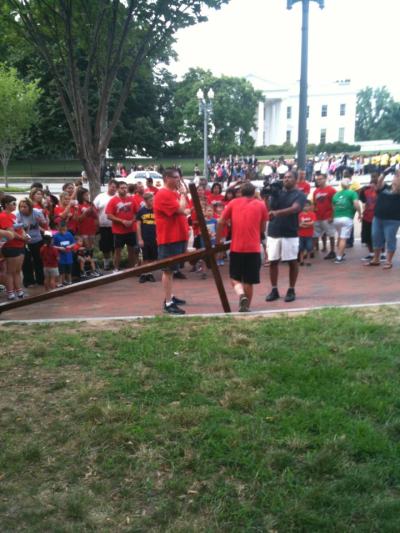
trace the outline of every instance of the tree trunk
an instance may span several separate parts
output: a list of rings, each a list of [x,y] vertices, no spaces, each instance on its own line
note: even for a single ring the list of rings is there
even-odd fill
[[[4,154],[0,157],[3,168],[3,172],[4,178],[5,186],[7,189],[9,185],[8,180],[8,170],[9,156],[5,155]]]
[[[85,158],[81,158],[82,163],[85,171],[87,175],[91,201],[101,192],[101,179],[100,181],[102,161],[104,159],[97,154],[91,154]]]

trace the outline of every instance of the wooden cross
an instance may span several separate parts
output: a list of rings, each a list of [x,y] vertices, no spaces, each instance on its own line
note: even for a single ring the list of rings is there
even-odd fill
[[[25,298],[20,300],[11,301],[0,305],[0,314],[10,310],[60,297],[64,295],[100,286],[131,277],[151,272],[160,268],[192,260],[207,259],[211,267],[212,272],[224,312],[230,313],[231,311],[224,286],[215,256],[216,254],[224,251],[229,248],[229,244],[223,244],[212,247],[209,234],[204,217],[196,187],[192,182],[189,187],[205,247],[193,252],[188,252],[175,256],[136,267],[126,269],[126,270],[57,289],[34,296]]]

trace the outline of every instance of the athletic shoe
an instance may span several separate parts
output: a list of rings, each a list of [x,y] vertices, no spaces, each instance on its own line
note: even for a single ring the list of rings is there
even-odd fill
[[[93,271],[91,275],[96,278],[101,276],[101,274],[97,271]]]
[[[117,273],[121,271],[118,269],[113,269],[112,273]]]
[[[20,299],[22,299],[28,295],[22,290],[21,290],[17,292],[17,297]]]
[[[152,282],[156,282],[156,280],[153,275],[154,274],[149,274],[146,276],[147,280],[147,281]]]
[[[14,292],[12,292],[8,294],[7,299],[8,301],[12,301],[16,299],[16,296]]]
[[[186,313],[185,310],[184,310],[179,307],[173,302],[172,304],[168,305],[167,306],[165,302],[164,305],[163,311],[168,314],[178,315],[182,315]]]
[[[184,275],[181,271],[177,271],[173,273],[173,278],[175,279],[179,279],[186,280],[187,278],[185,274]]]
[[[374,256],[374,254],[370,253],[372,254],[369,254],[361,259],[363,261],[370,261]]]
[[[139,279],[139,283],[145,283],[147,280],[147,276],[145,274],[141,274],[143,275],[140,275]]]
[[[6,287],[5,286],[0,284],[0,292],[4,292],[6,289]]]
[[[273,288],[270,293],[266,296],[266,300],[267,302],[271,302],[276,300],[280,298],[280,296],[277,288]]]
[[[335,259],[336,257],[336,256],[335,252],[332,251],[328,253],[324,258],[324,260],[328,260]]]
[[[345,261],[344,257],[338,258],[340,257],[336,257],[336,260],[335,258],[334,264],[340,264],[344,262]]]
[[[386,261],[386,254],[384,253],[382,253],[380,257],[380,259],[384,261],[385,259]]]
[[[81,273],[80,275],[80,279],[88,279],[88,275],[84,272],[85,273]]]
[[[239,312],[249,312],[249,301],[247,297],[243,294],[242,294],[239,299]]]
[[[293,302],[296,298],[295,290],[290,288],[287,291],[286,295],[284,299],[285,302],[290,303],[288,302]]]
[[[178,298],[174,296],[172,296],[172,300],[175,305],[185,305],[186,303],[186,301],[182,299]]]

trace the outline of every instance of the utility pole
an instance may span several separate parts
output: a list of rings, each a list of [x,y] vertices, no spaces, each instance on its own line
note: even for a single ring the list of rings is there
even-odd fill
[[[287,9],[291,10],[293,5],[297,2],[302,2],[302,35],[301,58],[301,73],[300,84],[299,107],[298,140],[298,168],[304,170],[305,169],[307,150],[307,108],[308,86],[308,37],[309,15],[309,7],[310,1],[317,1],[322,10],[324,7],[324,0],[287,0]]]

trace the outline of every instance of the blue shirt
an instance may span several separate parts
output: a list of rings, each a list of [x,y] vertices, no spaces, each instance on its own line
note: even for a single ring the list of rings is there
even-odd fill
[[[59,232],[54,235],[53,240],[54,246],[59,247],[64,247],[73,245],[75,242],[73,235],[68,231],[64,233]],[[64,265],[69,265],[73,264],[73,256],[72,251],[60,251],[59,264]]]

